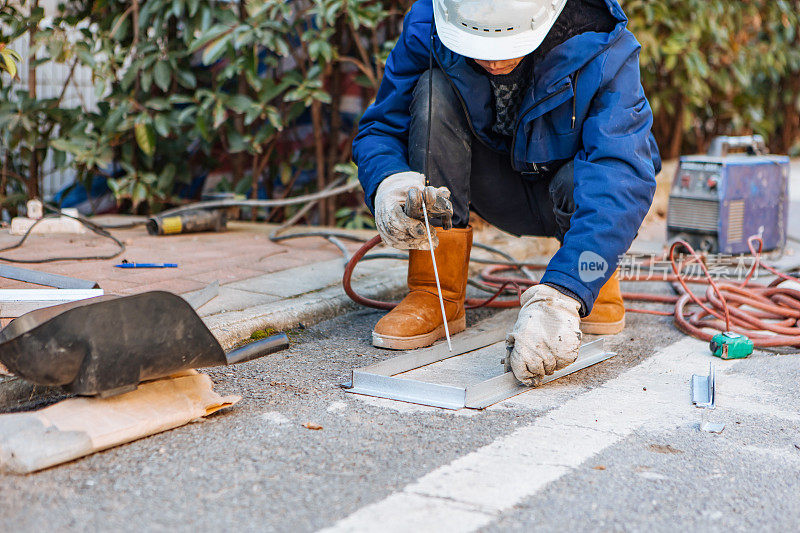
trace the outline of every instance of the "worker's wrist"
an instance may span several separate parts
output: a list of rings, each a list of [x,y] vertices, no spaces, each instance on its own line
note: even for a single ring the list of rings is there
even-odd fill
[[[543,284],[552,288],[569,297],[573,299],[580,303],[579,316],[584,318],[588,313],[586,312],[587,308],[585,303],[577,294],[570,290],[562,286],[553,283],[545,282]]]

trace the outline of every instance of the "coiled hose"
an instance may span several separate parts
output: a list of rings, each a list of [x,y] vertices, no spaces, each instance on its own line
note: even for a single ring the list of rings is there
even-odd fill
[[[707,341],[714,335],[708,331],[734,331],[748,336],[758,348],[800,347],[800,290],[777,286],[787,280],[800,283],[800,279],[779,271],[764,263],[761,257],[763,243],[757,235],[748,238],[748,245],[753,256],[753,263],[742,283],[717,282],[709,272],[703,258],[687,242],[680,240],[673,243],[667,255],[673,274],[659,276],[621,275],[621,281],[646,281],[671,282],[678,295],[623,292],[623,300],[650,303],[673,304],[672,311],[625,308],[629,312],[674,316],[677,328],[689,335]],[[486,300],[467,298],[466,303],[468,308],[484,307],[507,308],[520,306],[519,297],[524,289],[537,284],[536,280],[507,273],[524,269],[543,270],[547,265],[536,263],[515,264],[513,260],[503,264],[495,264],[485,267],[479,275],[481,284],[494,290],[494,294]],[[374,300],[357,294],[352,286],[351,280],[354,269],[370,250],[381,242],[380,236],[376,235],[355,252],[346,265],[343,278],[343,287],[347,295],[355,302],[368,307],[385,310],[393,309],[398,303]],[[756,284],[752,279],[758,268],[763,268],[777,277],[767,286]],[[690,278],[683,273],[684,268],[695,263],[702,269],[704,278]],[[707,286],[704,295],[699,296],[689,288],[689,283]],[[517,293],[515,298],[499,298],[510,291]],[[675,255],[681,248],[688,253],[681,258]],[[375,254],[371,257],[396,257],[389,254]],[[647,261],[637,266],[647,266]]]

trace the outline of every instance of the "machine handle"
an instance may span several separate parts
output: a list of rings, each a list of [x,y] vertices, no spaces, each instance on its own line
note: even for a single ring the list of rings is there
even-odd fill
[[[764,138],[760,135],[751,135],[749,136],[718,136],[713,139],[706,155],[724,157],[732,149],[746,148],[749,155],[759,155],[768,153]]]
[[[230,365],[248,361],[262,357],[285,349],[289,347],[289,339],[285,333],[280,333],[248,344],[239,348],[226,352],[226,356],[227,364]]]

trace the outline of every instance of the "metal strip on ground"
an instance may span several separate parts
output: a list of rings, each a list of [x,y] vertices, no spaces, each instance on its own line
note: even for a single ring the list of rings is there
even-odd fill
[[[219,281],[216,280],[204,288],[188,294],[181,295],[183,299],[187,301],[195,311],[196,311],[210,301],[219,295]]]
[[[504,374],[466,388],[466,396],[465,407],[475,409],[482,409],[531,389],[517,380],[511,371]],[[580,347],[579,355],[575,362],[563,369],[555,372],[541,381],[540,386],[613,357],[617,353],[605,351],[603,339],[598,339]]]
[[[16,318],[29,312],[42,308],[104,295],[104,289],[0,289],[0,318]]]
[[[25,282],[62,289],[95,289],[99,287],[97,282],[44,272],[37,271],[8,265],[0,265],[0,277]]]
[[[383,375],[391,376],[412,370],[452,357],[464,354],[490,345],[505,340],[507,332],[517,315],[516,309],[501,312],[494,316],[481,322],[470,329],[468,333],[454,337],[452,343],[454,351],[449,351],[444,343],[417,350],[409,351],[387,360],[359,369],[360,371]]]
[[[455,410],[464,408],[466,399],[466,389],[457,387],[383,375],[354,370],[352,386],[347,392],[389,399],[406,402]]]
[[[512,372],[505,372],[495,377],[464,387],[459,387],[405,378],[400,378],[374,372],[376,365],[352,371],[352,384],[346,388],[346,392],[455,410],[463,408],[483,409],[493,404],[531,389],[517,381]],[[615,353],[605,351],[603,338],[581,346],[577,362],[543,379],[542,385],[593,365],[612,357]],[[421,365],[416,363],[432,358],[431,354],[436,352],[429,351],[427,355],[417,358],[410,352],[396,358],[402,360],[391,367],[409,370],[439,361],[448,357],[442,357]],[[493,344],[487,344],[452,355],[460,355]],[[498,372],[503,372],[503,367],[498,356]],[[472,339],[487,338],[485,334],[481,334]],[[391,366],[385,364],[384,369]]]

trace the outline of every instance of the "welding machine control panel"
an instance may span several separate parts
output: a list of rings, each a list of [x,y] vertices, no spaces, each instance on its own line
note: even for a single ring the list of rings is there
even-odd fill
[[[705,163],[683,162],[679,170],[678,178],[674,182],[672,193],[684,196],[704,198],[716,198],[723,179],[722,165],[714,163]]]

